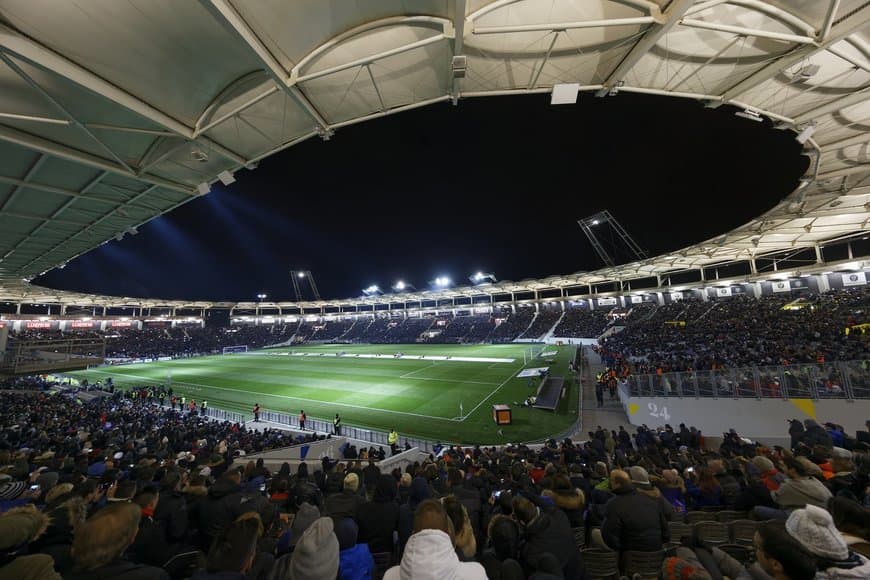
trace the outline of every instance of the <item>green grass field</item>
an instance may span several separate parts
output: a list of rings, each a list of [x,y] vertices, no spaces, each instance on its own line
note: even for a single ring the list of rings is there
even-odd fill
[[[344,424],[385,430],[394,427],[403,435],[463,443],[501,443],[541,439],[566,429],[577,417],[577,385],[572,384],[556,413],[514,405],[538,389],[538,378],[529,389],[528,379],[515,377],[523,368],[550,366],[552,375],[568,376],[568,364],[574,353],[574,347],[545,347],[546,351],[558,351],[549,364],[537,357],[524,364],[524,353],[528,353],[529,345],[321,345],[289,349],[272,349],[243,354],[204,357],[94,369],[67,374],[93,382],[111,377],[116,385],[122,387],[170,382],[176,393],[198,401],[207,400],[210,406],[249,414],[255,402],[265,409],[296,414],[303,408],[309,417],[328,420],[338,411]],[[490,415],[492,404],[511,404],[514,424],[503,428],[503,435],[499,435]],[[395,358],[359,358],[335,353],[392,355],[400,351],[406,355],[451,356],[450,360]],[[456,357],[499,359],[513,359],[509,362],[460,361]],[[461,402],[465,416],[459,415]]]

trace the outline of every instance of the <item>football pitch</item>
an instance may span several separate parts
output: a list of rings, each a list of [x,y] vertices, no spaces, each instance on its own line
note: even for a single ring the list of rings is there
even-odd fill
[[[329,420],[340,412],[343,424],[382,430],[396,429],[403,435],[453,442],[492,444],[542,439],[566,429],[577,417],[578,387],[573,382],[555,412],[521,406],[527,395],[536,393],[540,380],[516,377],[523,368],[550,367],[551,374],[569,377],[568,367],[576,347],[534,345],[534,352],[549,354],[546,358],[530,355],[530,344],[499,345],[325,345],[261,350],[248,353],[181,359],[171,361],[98,368],[66,374],[93,382],[110,378],[121,388],[154,384],[171,385],[176,394],[208,402],[209,406],[244,413],[248,418],[255,403],[268,410],[298,414],[302,408],[310,418]],[[513,415],[513,425],[503,427],[500,435],[492,419],[492,404],[510,404]]]

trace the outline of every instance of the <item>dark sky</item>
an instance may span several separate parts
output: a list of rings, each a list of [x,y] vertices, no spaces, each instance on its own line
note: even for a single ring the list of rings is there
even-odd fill
[[[434,277],[445,274],[462,285],[475,270],[491,271],[500,279],[514,280],[595,269],[602,265],[575,220],[607,208],[651,256],[719,235],[767,210],[793,189],[808,164],[791,132],[737,117],[729,106],[711,110],[692,100],[624,94],[602,99],[584,94],[576,106],[549,106],[549,94],[462,100],[457,107],[444,103],[340,129],[328,143],[315,138],[265,160],[255,171],[239,171],[232,186],[215,185],[211,193],[141,227],[140,235],[109,243],[36,281],[57,288],[118,295],[167,298],[253,300],[260,291],[277,300],[294,298],[288,271],[311,269],[323,298],[351,298],[371,283],[387,288],[400,278],[423,290]]]

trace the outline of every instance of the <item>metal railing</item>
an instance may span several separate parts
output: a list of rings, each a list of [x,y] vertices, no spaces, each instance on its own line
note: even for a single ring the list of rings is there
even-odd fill
[[[378,446],[388,447],[388,433],[384,431],[373,430],[342,423],[340,436],[363,441]],[[260,413],[260,421],[267,421],[301,431],[298,415],[263,409]],[[322,433],[334,433],[333,422],[307,416],[305,426],[305,431],[314,431]],[[434,441],[399,435],[399,447],[404,449],[406,441],[411,447],[416,447],[425,452],[431,452],[435,445]]]
[[[660,374],[633,375],[627,378],[630,395],[635,396],[666,397],[753,398],[777,398],[840,399],[849,400],[870,398],[870,360],[823,363],[810,363],[787,365],[766,366],[704,371],[669,372]]]

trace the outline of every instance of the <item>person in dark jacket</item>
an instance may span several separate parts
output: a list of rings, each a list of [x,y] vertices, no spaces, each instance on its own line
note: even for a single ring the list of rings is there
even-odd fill
[[[791,449],[794,450],[798,447],[804,435],[805,431],[804,426],[799,419],[788,419],[789,427],[788,431],[791,439]]]
[[[605,507],[605,517],[599,533],[592,533],[593,541],[600,547],[616,551],[658,551],[670,538],[668,524],[662,511],[656,501],[638,492],[631,483],[629,475],[623,470],[613,470],[610,475],[610,487],[615,496]]]
[[[411,483],[408,503],[400,505],[398,538],[401,551],[413,532],[413,519],[414,513],[418,505],[429,498],[433,495],[432,491],[427,481],[422,477],[414,477]]]
[[[824,447],[830,451],[833,447],[832,439],[827,431],[813,419],[806,419],[804,422],[805,428],[805,432],[801,438],[801,442],[811,449],[817,445]]]
[[[314,483],[309,480],[309,476],[307,463],[303,462],[298,466],[297,474],[294,479],[291,496],[296,506],[300,506],[304,503],[308,503],[319,508],[323,506],[323,501],[321,492]]]
[[[139,507],[141,511],[138,531],[135,539],[128,551],[128,556],[132,561],[161,567],[172,558],[176,551],[167,540],[164,527],[152,517],[159,502],[159,496],[155,491],[147,490],[135,496],[133,503]]]
[[[189,523],[186,500],[181,492],[181,478],[177,472],[167,472],[160,483],[160,499],[154,513],[154,520],[164,526],[168,541],[175,543],[185,541]]]
[[[369,546],[365,543],[358,543],[358,527],[355,521],[349,517],[339,520],[334,531],[339,543],[339,580],[371,580],[375,565]]]
[[[528,575],[538,568],[542,557],[548,553],[553,555],[558,561],[566,580],[574,580],[581,577],[582,568],[570,524],[567,517],[562,511],[554,507],[539,507],[525,497],[515,497],[511,507],[522,530],[524,543],[521,549],[521,561]]]
[[[393,476],[384,474],[379,477],[371,502],[361,504],[358,510],[357,517],[359,524],[359,542],[368,544],[371,553],[393,552],[393,533],[398,531],[399,511],[399,506],[396,501],[397,489],[397,484]]]
[[[336,526],[342,518],[348,517],[356,519],[358,512],[360,506],[365,503],[365,497],[359,494],[359,478],[356,473],[350,473],[345,476],[342,492],[327,497],[325,501],[325,515],[332,517]]]
[[[74,571],[64,575],[64,580],[91,580],[100,579],[123,580],[169,580],[169,576],[165,570],[152,566],[132,563],[122,557],[123,553],[134,540],[137,532],[141,515],[139,507],[132,503],[116,503],[103,508],[85,522],[76,533],[73,548],[75,562]]]
[[[244,496],[240,483],[240,473],[236,470],[230,470],[214,483],[208,490],[207,498],[201,507],[200,514],[201,521],[200,532],[203,542],[200,547],[208,550],[212,541],[219,536],[222,531],[244,511],[242,507]]]
[[[584,525],[583,514],[585,503],[585,497],[582,491],[574,487],[567,475],[560,474],[553,477],[553,488],[550,490],[544,490],[543,495],[552,499],[556,507],[563,511],[567,517],[572,528],[582,527]]]
[[[193,576],[193,580],[245,580],[247,572],[251,567],[257,552],[258,533],[260,524],[256,519],[242,519],[231,524],[223,530],[213,545],[208,555],[206,566],[206,570],[202,570]]]

